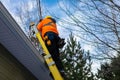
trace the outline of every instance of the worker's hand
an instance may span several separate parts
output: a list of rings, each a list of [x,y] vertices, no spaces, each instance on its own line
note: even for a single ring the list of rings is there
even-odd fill
[[[40,19],[39,22],[40,22],[44,19]]]
[[[35,33],[35,31],[32,31],[33,36]]]

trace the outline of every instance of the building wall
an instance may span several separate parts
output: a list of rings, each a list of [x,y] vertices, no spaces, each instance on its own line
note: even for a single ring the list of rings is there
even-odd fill
[[[0,80],[38,80],[24,67],[21,63],[20,64],[18,60],[14,58],[8,50],[4,48],[5,47],[0,44]]]

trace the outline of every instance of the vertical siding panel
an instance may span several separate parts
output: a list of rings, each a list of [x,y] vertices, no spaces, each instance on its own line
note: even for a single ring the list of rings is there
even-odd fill
[[[28,70],[15,59],[4,47],[0,44],[0,80],[37,80]]]

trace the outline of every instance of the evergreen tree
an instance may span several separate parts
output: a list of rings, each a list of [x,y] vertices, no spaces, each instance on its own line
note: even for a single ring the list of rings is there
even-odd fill
[[[80,43],[76,41],[77,40],[73,37],[72,33],[69,37],[68,41],[67,39],[67,44],[66,46],[62,51],[63,54],[61,55],[65,71],[67,79],[68,80],[93,80],[93,76],[94,77],[92,72],[91,71],[91,64],[92,66],[91,58],[89,52],[90,51],[86,52],[85,51],[81,49]]]
[[[117,57],[112,58],[110,63],[107,63],[107,62],[103,64],[102,64],[100,69],[98,69],[98,75],[97,73],[96,77],[101,80],[120,80],[120,54],[118,54]]]
[[[114,78],[114,80],[120,80],[120,54],[118,54],[117,57],[113,58],[111,62],[111,70],[113,74]]]
[[[114,77],[112,72],[111,67],[108,63],[103,63],[105,64],[101,64],[101,68],[99,70],[98,68],[98,72],[96,76],[96,77],[101,80],[114,80]]]

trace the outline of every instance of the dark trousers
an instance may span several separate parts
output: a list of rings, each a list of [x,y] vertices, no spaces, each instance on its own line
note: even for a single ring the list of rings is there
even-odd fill
[[[59,70],[59,71],[63,70],[63,66],[61,60],[60,61],[60,56],[59,49],[57,44],[59,40],[60,39],[58,35],[52,32],[48,32],[44,35],[47,36],[48,36],[48,40],[52,41],[51,42],[51,45],[49,45],[48,46],[47,41],[46,39],[45,44],[48,49],[48,50],[50,53],[52,57],[55,62],[57,67]]]

